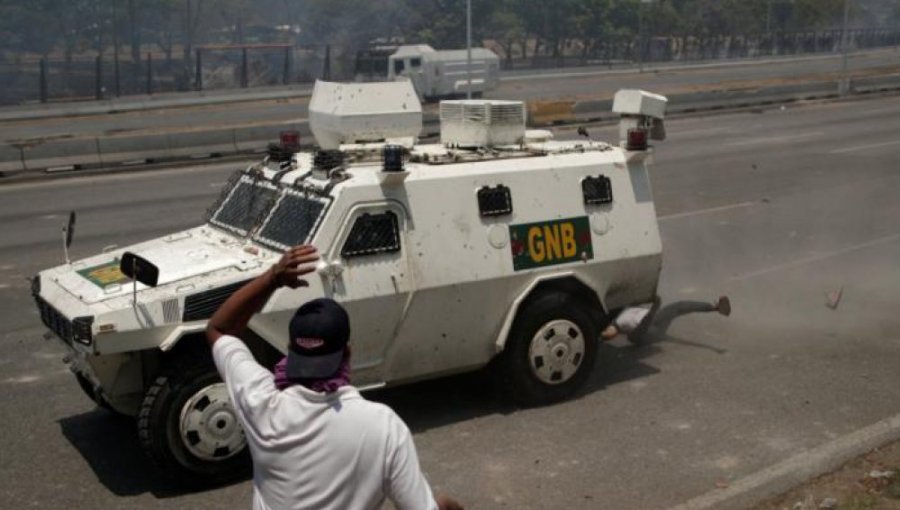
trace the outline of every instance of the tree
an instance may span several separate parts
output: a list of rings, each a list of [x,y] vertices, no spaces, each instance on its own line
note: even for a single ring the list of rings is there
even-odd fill
[[[494,36],[499,44],[503,47],[504,51],[507,68],[511,68],[514,49],[514,46],[525,38],[525,24],[514,8],[516,3],[512,0],[504,0],[496,6],[489,23],[489,30]],[[523,47],[523,57],[525,56]]]

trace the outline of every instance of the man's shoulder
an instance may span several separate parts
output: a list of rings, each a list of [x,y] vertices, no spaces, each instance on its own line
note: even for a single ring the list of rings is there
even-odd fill
[[[389,423],[393,425],[397,422],[403,423],[402,421],[393,409],[385,404],[367,399],[360,393],[358,389],[352,386],[346,386],[339,389],[337,397],[343,405],[347,406],[355,411]]]

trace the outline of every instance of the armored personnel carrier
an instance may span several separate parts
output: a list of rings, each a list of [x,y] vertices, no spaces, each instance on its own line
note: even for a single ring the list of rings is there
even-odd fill
[[[650,138],[661,138],[666,98],[635,90],[618,92],[614,108],[622,117],[620,142],[613,144],[589,140],[559,141],[546,131],[527,130],[525,105],[514,101],[450,101],[440,104],[441,142],[421,145],[422,109],[411,83],[340,84],[319,82],[310,105],[310,127],[319,149],[301,153],[296,133],[289,133],[258,163],[234,174],[199,226],[46,270],[34,277],[32,291],[44,323],[70,350],[69,362],[80,384],[98,404],[137,419],[138,436],[149,455],[169,473],[185,481],[216,481],[230,476],[248,464],[246,442],[202,337],[209,317],[241,285],[267,270],[291,245],[314,244],[323,258],[307,289],[278,291],[251,322],[246,340],[261,363],[272,367],[286,349],[287,324],[295,309],[306,300],[325,295],[342,303],[351,314],[354,381],[362,390],[475,370],[492,363],[512,399],[527,404],[543,404],[566,398],[579,388],[594,367],[599,333],[620,309],[654,300],[661,267],[661,244],[647,169]]]

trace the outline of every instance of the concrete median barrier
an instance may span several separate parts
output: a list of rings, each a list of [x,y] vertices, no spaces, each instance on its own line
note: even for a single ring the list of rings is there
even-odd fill
[[[854,80],[852,84],[853,90],[858,93],[869,93],[882,92],[900,89],[900,74],[895,75],[860,78]]]
[[[167,135],[168,145],[168,151],[167,158],[204,157],[216,156],[226,154],[231,154],[239,151],[236,146],[233,128],[205,131],[196,131],[181,133],[175,133]]]
[[[121,136],[106,137],[99,139],[99,149],[103,163],[107,165],[135,161],[151,161],[169,157],[169,134],[155,134],[153,135]]]
[[[62,168],[75,168],[87,166],[98,166],[102,164],[98,149],[98,139],[92,137],[77,139],[62,139],[38,141],[30,141],[21,145],[24,168],[29,171]]]
[[[302,119],[294,122],[229,128],[211,126],[185,132],[43,140],[7,144],[0,147],[0,174],[7,175],[29,171],[41,171],[53,168],[78,168],[110,166],[128,162],[155,162],[264,151],[269,143],[278,142],[281,131],[294,129],[300,132],[303,145],[313,145],[314,141],[307,122]],[[763,106],[797,101],[838,97],[838,84],[834,81],[814,82],[669,94],[669,113],[679,114]],[[616,116],[611,112],[612,98],[589,100],[534,101],[528,104],[529,126],[539,127],[614,120]],[[852,91],[858,93],[900,91],[900,74],[859,78],[854,80]],[[439,135],[439,117],[430,111],[423,118],[423,136],[432,137]]]
[[[529,124],[536,126],[546,126],[570,123],[577,120],[575,114],[576,102],[571,100],[563,101],[537,101],[529,102],[528,107],[528,114]]]
[[[25,170],[23,162],[22,153],[21,149],[15,146],[4,144],[0,146],[0,175],[5,175],[20,172]]]
[[[301,144],[306,145],[310,145],[314,143],[312,135],[306,122],[296,123],[246,127],[236,128],[233,131],[235,152],[252,152],[265,150],[269,143],[278,143],[281,131],[295,130],[299,132],[301,137]]]

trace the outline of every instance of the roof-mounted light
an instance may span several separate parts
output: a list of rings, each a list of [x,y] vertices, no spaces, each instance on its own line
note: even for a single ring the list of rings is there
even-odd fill
[[[648,130],[643,128],[632,128],[627,131],[626,150],[633,151],[645,151],[648,147]]]

